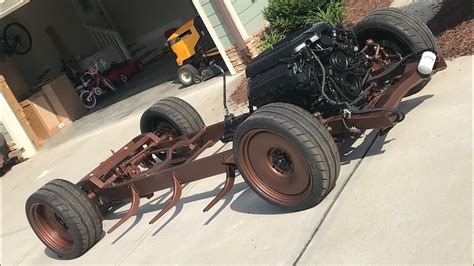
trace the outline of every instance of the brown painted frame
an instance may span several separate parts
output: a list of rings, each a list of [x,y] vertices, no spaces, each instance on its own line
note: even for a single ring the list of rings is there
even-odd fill
[[[127,200],[131,199],[132,203],[129,212],[108,231],[113,231],[136,213],[139,207],[140,198],[153,196],[153,192],[173,187],[174,193],[168,205],[149,222],[154,222],[175,205],[181,196],[181,185],[220,174],[226,173],[226,181],[223,189],[203,211],[208,210],[230,191],[234,182],[236,166],[231,149],[202,158],[198,158],[204,151],[219,142],[224,133],[224,121],[204,128],[199,131],[189,135],[176,138],[170,140],[167,136],[159,137],[152,133],[147,133],[137,136],[78,182],[77,186],[85,191],[103,213],[105,209],[99,208],[114,202]],[[394,112],[398,107],[402,99],[412,89],[428,78],[417,72],[418,61],[412,61],[398,66],[402,72],[399,81],[388,87],[378,90],[378,94],[367,103],[363,114],[355,114],[348,118],[337,115],[324,119],[315,114],[327,127],[332,135],[347,133],[347,126],[362,129],[374,129],[387,130],[396,125],[397,119]],[[439,57],[435,64],[434,73],[445,68],[447,63]],[[166,155],[161,162],[151,160],[150,156],[161,153]],[[140,169],[140,165],[145,166],[145,170]]]

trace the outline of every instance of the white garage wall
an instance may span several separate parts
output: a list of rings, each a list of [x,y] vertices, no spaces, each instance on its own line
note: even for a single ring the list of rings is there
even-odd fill
[[[83,26],[70,0],[32,0],[32,1],[16,11],[1,19],[0,24],[0,29],[10,22],[18,22],[26,26],[32,35],[33,43],[32,50],[27,54],[22,56],[18,55],[13,55],[13,60],[28,85],[32,86],[40,74],[48,68],[55,69],[60,66],[59,55],[56,50],[45,31],[48,26],[53,26],[65,45],[73,55],[79,55],[82,57],[86,57],[95,52],[97,48],[87,30]]]

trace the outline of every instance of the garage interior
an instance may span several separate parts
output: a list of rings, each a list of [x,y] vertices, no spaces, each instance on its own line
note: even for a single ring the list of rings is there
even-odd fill
[[[22,158],[32,157],[39,151],[48,150],[91,130],[93,126],[117,117],[124,117],[168,93],[191,92],[193,87],[184,87],[177,77],[178,62],[172,41],[165,45],[167,38],[181,26],[198,17],[202,19],[201,30],[196,25],[194,33],[210,38],[222,60],[217,61],[228,70],[228,76],[244,70],[246,62],[258,54],[258,41],[267,24],[261,13],[269,0],[248,0],[244,1],[228,0],[184,0],[166,1],[144,0],[139,1],[125,0],[119,2],[114,0],[0,0],[0,128],[9,146],[22,151]],[[105,96],[100,94],[92,107],[86,108],[82,95],[85,86],[90,96],[97,88],[108,92]],[[20,29],[22,40],[32,40],[17,44],[16,34],[10,35],[10,28]],[[192,56],[194,52],[205,53],[197,42],[189,46],[196,50],[188,53]],[[172,38],[185,38],[188,34],[185,29],[183,33],[174,34]],[[85,75],[95,65],[98,71],[91,75]],[[103,77],[111,80],[112,86],[103,81]],[[24,48],[23,54],[12,48]],[[94,85],[87,87],[88,82]]]
[[[176,79],[177,64],[175,54],[164,44],[166,40],[165,33],[175,30],[183,24],[199,15],[191,0],[160,1],[150,0],[135,1],[125,0],[119,2],[112,0],[71,0],[67,1],[53,0],[14,0],[24,5],[3,17],[0,22],[0,32],[10,23],[18,23],[24,26],[30,34],[32,42],[31,49],[23,55],[0,53],[0,74],[6,79],[2,86],[2,94],[20,105],[15,112],[35,149],[41,148],[43,141],[81,117],[104,108],[164,82],[179,83]],[[121,80],[115,84],[116,91],[99,97],[95,107],[88,110],[82,105],[75,89],[82,85],[83,80],[77,79],[96,62],[101,72],[106,73],[114,64],[129,61],[135,62],[141,69],[138,73],[130,75],[123,85]],[[4,135],[10,136],[2,123]]]
[[[165,41],[164,32],[177,27],[198,15],[190,0],[165,1],[156,1],[150,0],[136,1],[128,0],[122,1],[104,0],[100,1],[88,0],[59,1],[55,0],[35,0],[4,18],[0,23],[2,29],[11,22],[18,22],[25,26],[30,33],[33,41],[32,49],[25,55],[14,55],[10,59],[18,70],[26,84],[27,88],[19,91],[14,90],[15,97],[20,101],[32,95],[29,89],[33,91],[47,80],[61,72],[61,60],[71,64],[77,63],[84,72],[95,60],[99,61],[99,69],[103,71],[109,68],[111,63],[124,61],[130,59],[140,62],[149,69],[144,74],[135,78],[135,82],[120,91],[122,93],[131,89],[137,90],[136,85],[142,84],[155,85],[160,82],[174,78],[177,68],[174,56],[162,45]]]

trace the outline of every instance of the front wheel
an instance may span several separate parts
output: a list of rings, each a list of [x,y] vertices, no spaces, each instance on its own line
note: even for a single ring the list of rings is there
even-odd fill
[[[198,71],[193,65],[187,64],[180,67],[177,72],[178,78],[181,84],[185,86],[189,86],[195,83],[199,83],[201,79],[200,79]]]
[[[97,100],[97,99],[93,92],[88,90],[85,90],[81,92],[79,96],[83,104],[86,108],[90,109],[96,106]]]
[[[294,105],[283,103],[273,103],[260,108],[240,125],[234,138],[233,151],[236,162],[240,172],[247,183],[260,197],[271,203],[290,211],[298,211],[310,208],[320,203],[335,186],[340,167],[340,159],[338,150],[332,137],[326,129],[316,118],[306,111]]]
[[[27,200],[25,208],[28,221],[31,227],[38,237],[44,244],[61,258],[70,259],[79,257],[95,244],[102,236],[102,218],[97,208],[88,198],[85,192],[66,180],[57,179],[51,181],[32,194]]]

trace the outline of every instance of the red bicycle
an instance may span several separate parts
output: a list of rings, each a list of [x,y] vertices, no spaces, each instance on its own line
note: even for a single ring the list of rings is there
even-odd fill
[[[103,76],[98,67],[97,61],[95,64],[89,67],[88,72],[87,70],[81,78],[83,84],[79,88],[79,95],[81,100],[83,104],[86,108],[90,109],[96,106],[97,102],[97,97],[103,95],[107,94],[107,88],[113,92],[117,91],[112,82],[107,77]]]

